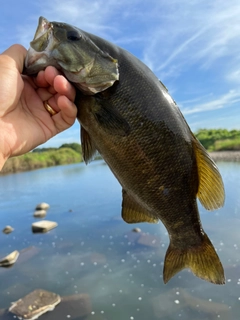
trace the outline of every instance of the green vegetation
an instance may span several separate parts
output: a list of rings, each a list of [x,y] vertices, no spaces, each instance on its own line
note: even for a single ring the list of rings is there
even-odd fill
[[[233,130],[229,131],[225,129],[199,129],[195,134],[196,136],[207,150],[210,151],[239,151],[240,149],[240,130]]]
[[[73,163],[77,163],[82,161],[82,154],[75,149],[81,150],[81,145],[77,149],[75,144],[71,144],[69,145],[65,144],[59,148],[39,148],[39,150],[34,150],[26,154],[8,159],[3,168],[1,173],[12,173],[22,171],[26,171],[40,168],[53,166]]]

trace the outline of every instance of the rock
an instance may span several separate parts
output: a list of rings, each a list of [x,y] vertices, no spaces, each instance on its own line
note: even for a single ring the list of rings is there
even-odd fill
[[[36,222],[32,224],[32,231],[35,233],[39,232],[44,233],[49,231],[54,228],[58,226],[58,224],[56,222],[44,220],[42,221]]]
[[[140,236],[140,233],[136,232],[128,231],[129,232],[125,233],[124,238],[126,239],[134,245],[135,245]]]
[[[0,320],[2,316],[5,316],[3,315],[7,313],[7,310],[5,309],[0,309]]]
[[[44,218],[45,217],[47,213],[46,210],[40,209],[42,210],[37,210],[35,211],[33,216],[36,218]]]
[[[35,210],[48,210],[50,206],[50,205],[44,202],[43,203],[39,203],[36,207]]]
[[[139,233],[141,232],[141,229],[139,228],[135,228],[131,230],[134,232]]]
[[[19,256],[19,252],[17,250],[13,251],[13,252],[2,259],[0,261],[0,267],[8,267],[14,264],[17,260]]]
[[[24,297],[24,298],[20,299],[12,304],[8,311],[14,314],[20,319],[26,319],[31,320],[36,319],[43,314],[54,309],[56,305],[60,303],[61,299],[59,295],[55,293],[49,292],[41,289],[37,289]]]
[[[48,313],[44,315],[43,320],[54,320],[59,319],[57,320],[66,319],[82,319],[91,314],[92,310],[92,307],[90,298],[88,294],[76,294],[74,295],[61,297],[61,302],[52,313]]]
[[[12,226],[7,225],[2,231],[3,233],[8,234],[12,232],[13,230],[14,232],[14,228],[10,227]]]
[[[160,238],[156,237],[155,236],[143,233],[142,233],[139,238],[137,242],[139,244],[150,247],[155,247],[153,248],[159,247],[160,243]]]

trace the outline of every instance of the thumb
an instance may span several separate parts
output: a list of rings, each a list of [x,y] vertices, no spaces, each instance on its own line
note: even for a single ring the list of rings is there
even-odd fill
[[[8,56],[12,61],[14,65],[19,72],[20,73],[22,73],[24,65],[24,61],[27,53],[27,51],[23,46],[18,44],[14,44],[6,50],[0,55],[0,63],[5,61],[1,61],[1,57]]]

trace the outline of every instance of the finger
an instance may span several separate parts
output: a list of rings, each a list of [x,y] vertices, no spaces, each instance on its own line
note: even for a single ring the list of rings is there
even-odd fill
[[[77,109],[76,105],[65,96],[59,96],[58,99],[58,105],[61,111],[52,117],[52,121],[53,120],[58,131],[59,132],[60,132],[68,128],[73,125],[76,119],[77,113]]]
[[[0,56],[0,60],[9,57],[11,58],[14,65],[20,73],[22,73],[24,65],[24,61],[27,53],[27,51],[22,45],[16,44],[14,45],[13,45],[3,52]],[[4,59],[3,62],[4,64]]]
[[[42,87],[46,87],[53,86],[54,79],[57,75],[61,74],[60,73],[55,67],[49,66],[44,70],[40,71],[35,79],[35,81],[36,85]]]
[[[57,75],[54,80],[54,89],[61,95],[65,95],[69,100],[74,101],[75,99],[76,93],[75,89],[64,76],[60,75]]]

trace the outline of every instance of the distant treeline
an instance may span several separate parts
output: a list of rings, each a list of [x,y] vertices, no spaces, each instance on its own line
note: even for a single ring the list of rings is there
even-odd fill
[[[82,156],[82,149],[80,144],[76,143],[66,143],[57,148],[37,148],[30,152],[24,155],[8,159],[1,172],[0,173],[12,173],[22,171],[26,171],[46,167],[80,162],[83,161]],[[233,130],[229,131],[225,129],[199,129],[195,134],[196,136],[208,151],[240,151],[240,130]],[[94,160],[101,159],[101,155],[97,155]]]
[[[196,136],[207,150],[211,152],[212,151],[239,151],[240,149],[240,130],[231,130],[229,131],[225,129],[199,129],[195,134]]]

